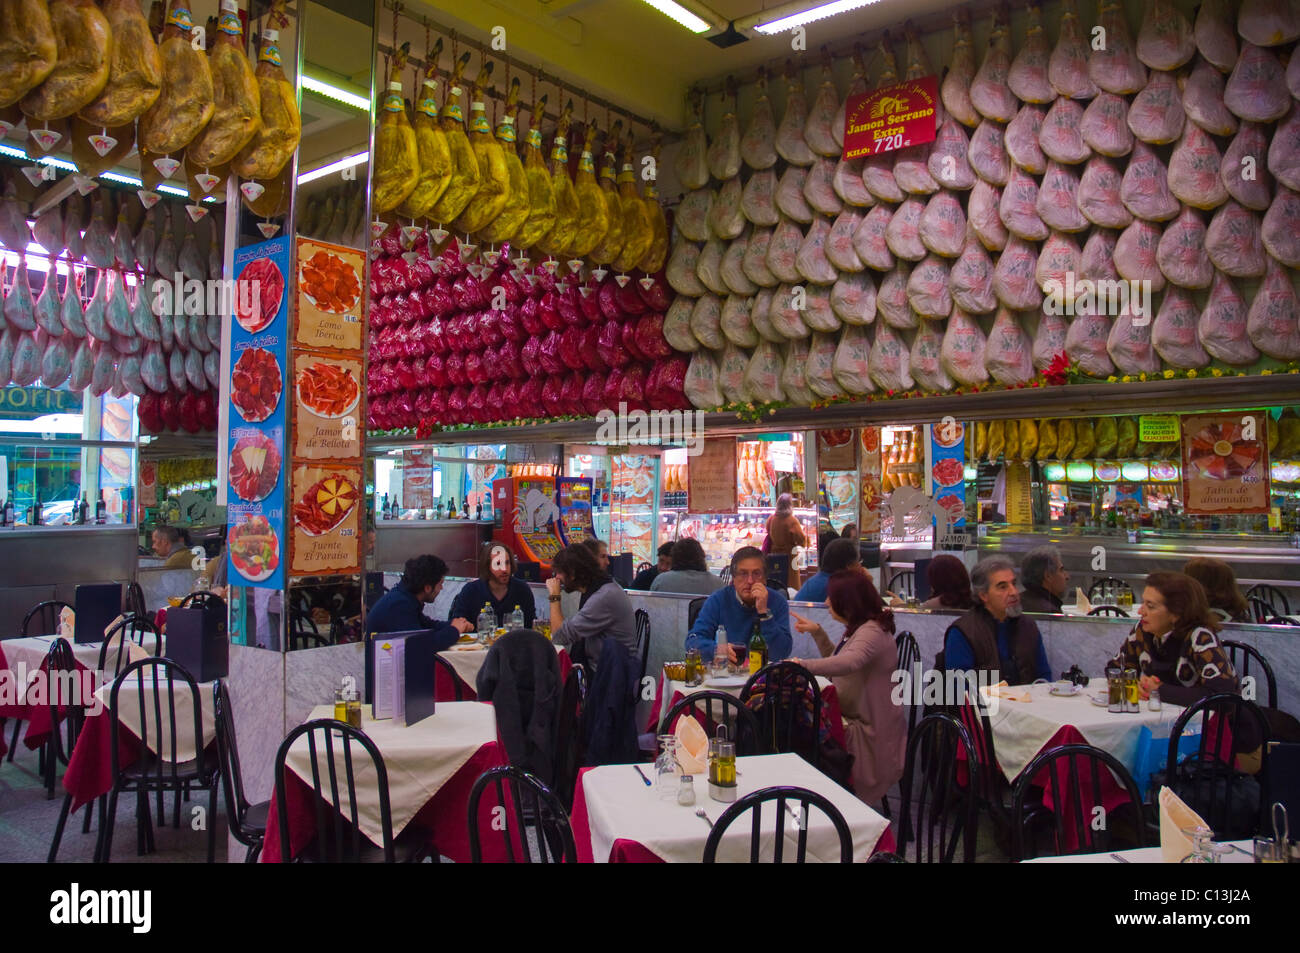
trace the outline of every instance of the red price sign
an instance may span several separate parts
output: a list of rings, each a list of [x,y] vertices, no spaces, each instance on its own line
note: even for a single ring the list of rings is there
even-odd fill
[[[936,117],[938,105],[938,80],[934,75],[919,79],[906,81],[850,98],[846,107],[843,158],[847,160],[933,142],[936,135]]]

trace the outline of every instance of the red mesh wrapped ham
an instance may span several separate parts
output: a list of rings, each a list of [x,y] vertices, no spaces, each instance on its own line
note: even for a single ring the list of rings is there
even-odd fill
[[[1031,345],[1030,340],[1011,311],[1004,307],[999,309],[987,339],[985,351],[985,368],[993,379],[999,383],[1010,386],[1027,383],[1033,375]]]
[[[988,373],[985,367],[986,338],[976,321],[960,308],[955,308],[949,318],[942,342],[940,356],[944,368],[956,383],[967,387],[988,381]]]
[[[1212,357],[1231,365],[1244,366],[1252,364],[1261,356],[1251,341],[1247,331],[1248,309],[1246,300],[1229,277],[1216,271],[1211,287],[1211,291],[1197,322],[1197,339]]]
[[[1211,359],[1197,338],[1198,312],[1191,298],[1190,292],[1172,285],[1166,292],[1152,327],[1152,344],[1159,355],[1169,367],[1185,369],[1206,367]]]

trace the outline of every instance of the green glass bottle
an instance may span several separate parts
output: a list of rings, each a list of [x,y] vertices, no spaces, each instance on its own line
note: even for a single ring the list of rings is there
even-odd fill
[[[768,648],[762,633],[760,621],[755,621],[753,631],[748,644],[748,669],[751,676],[768,664]]]

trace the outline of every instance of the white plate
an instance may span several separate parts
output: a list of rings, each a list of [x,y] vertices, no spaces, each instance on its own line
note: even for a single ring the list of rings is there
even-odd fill
[[[325,414],[317,411],[303,399],[301,390],[302,376],[300,372],[295,382],[295,389],[299,404],[313,415],[325,419],[339,419],[349,415],[354,411],[359,402],[361,389],[359,385],[352,401],[344,410],[336,414]],[[351,377],[350,370],[348,373]]]
[[[741,676],[710,677],[705,680],[704,687],[708,688],[712,687],[721,688],[743,687],[748,681],[748,676]]]
[[[1050,690],[1050,694],[1059,697],[1072,697],[1080,693],[1084,687],[1077,685],[1072,685],[1064,689],[1054,686]]]
[[[1105,693],[1096,693],[1089,696],[1089,700],[1093,705],[1104,708],[1109,707],[1108,695]]]

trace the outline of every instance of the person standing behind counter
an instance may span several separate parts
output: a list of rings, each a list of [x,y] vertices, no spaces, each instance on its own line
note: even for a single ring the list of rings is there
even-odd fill
[[[798,519],[793,513],[793,499],[789,493],[783,493],[778,498],[775,511],[768,519],[766,525],[770,553],[774,555],[787,555],[791,557],[787,581],[787,587],[799,589],[799,571],[794,567],[793,550],[797,547],[806,547],[809,542]]]
[[[768,647],[769,662],[784,660],[790,655],[793,645],[789,619],[788,601],[783,592],[768,587],[765,582],[766,562],[762,550],[749,546],[738,549],[731,559],[732,584],[717,591],[706,600],[685,642],[685,649],[698,649],[705,660],[712,658],[716,648],[716,630],[721,624],[726,630],[730,657],[733,662],[743,655],[756,622],[760,622],[763,637]]]
[[[461,634],[472,630],[476,627],[465,618],[453,618],[450,623],[432,620],[423,615],[423,606],[434,602],[442,588],[448,567],[440,557],[426,554],[407,560],[404,573],[397,586],[384,595],[367,613],[365,619],[365,632],[372,633],[407,632],[430,628],[434,633],[435,651],[440,651],[457,643]]]
[[[450,611],[451,618],[477,619],[485,604],[491,605],[499,624],[503,623],[517,605],[523,612],[525,628],[532,628],[536,617],[535,600],[528,584],[514,575],[517,567],[515,557],[508,547],[498,543],[484,546],[481,550],[478,561],[478,578],[467,582],[456,595]]]

